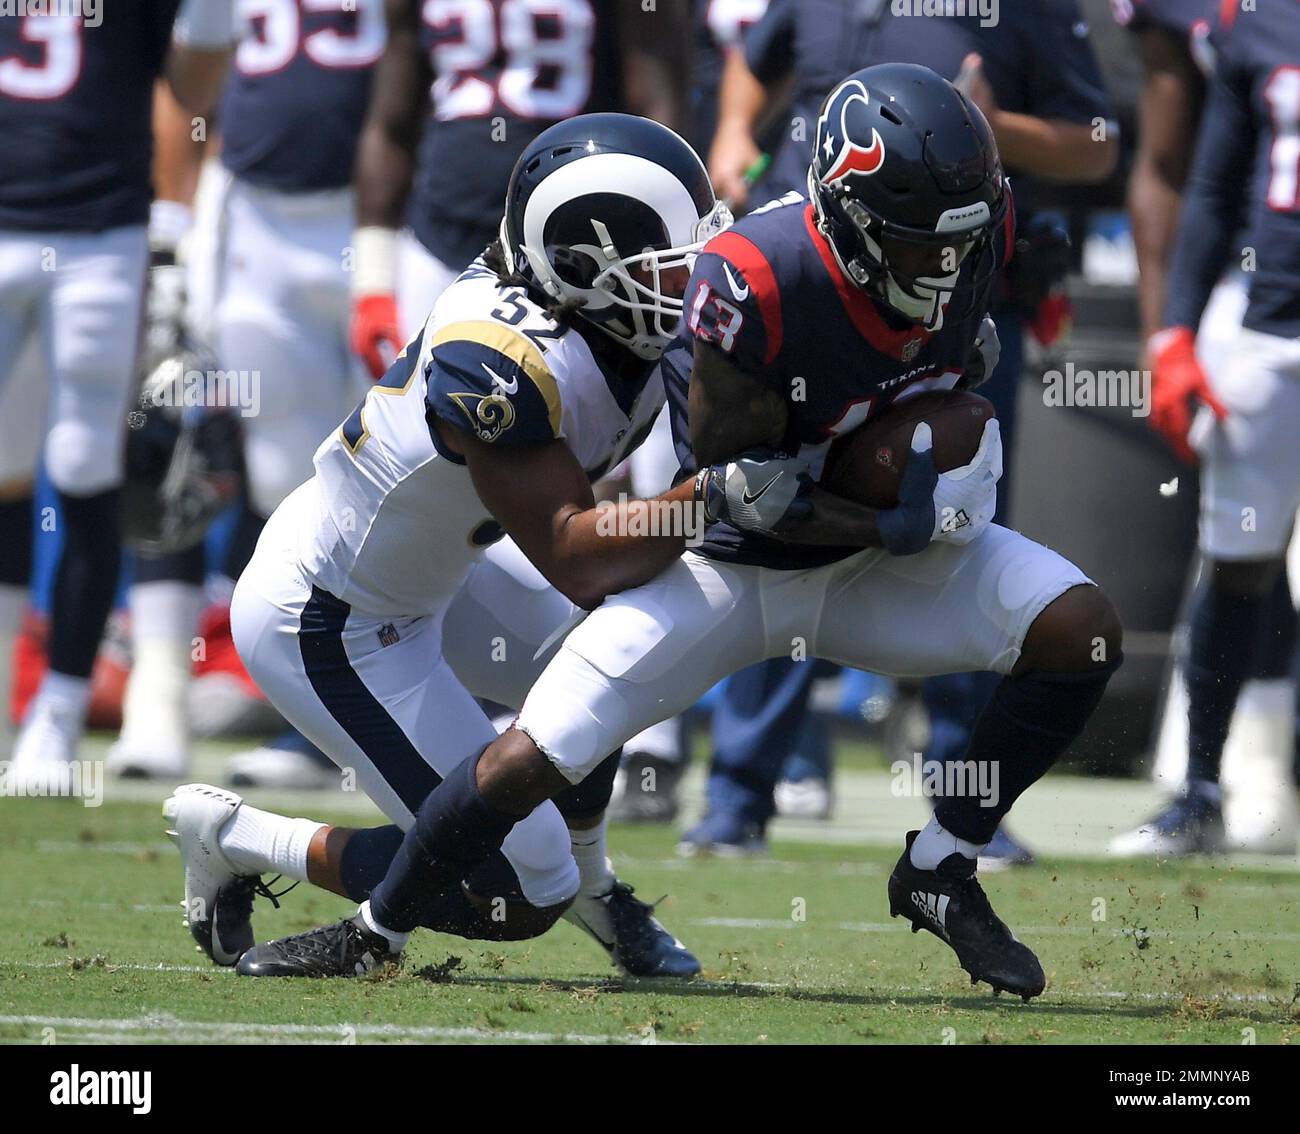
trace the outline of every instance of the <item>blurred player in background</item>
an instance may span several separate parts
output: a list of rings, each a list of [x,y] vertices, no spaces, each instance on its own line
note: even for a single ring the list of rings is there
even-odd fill
[[[1153,372],[1153,424],[1183,459],[1202,463],[1199,545],[1207,570],[1191,614],[1186,679],[1188,702],[1188,760],[1185,786],[1166,808],[1114,846],[1119,853],[1216,852],[1224,847],[1224,800],[1219,778],[1225,743],[1241,689],[1251,675],[1284,672],[1294,638],[1294,614],[1279,582],[1300,496],[1300,456],[1293,438],[1300,416],[1300,50],[1300,21],[1294,0],[1263,0],[1250,10],[1224,3],[1212,38],[1215,62],[1201,130],[1183,201],[1173,256],[1164,289],[1161,328],[1147,344]],[[1264,757],[1272,772],[1267,784],[1256,774],[1240,814],[1241,841],[1257,849],[1295,853],[1296,801],[1289,753],[1276,737]],[[1211,374],[1198,359],[1195,340],[1214,286],[1228,265],[1246,268],[1247,301],[1241,328]]]
[[[0,510],[0,650],[6,674],[31,569],[31,482],[38,438],[43,437],[45,466],[58,496],[58,523],[64,542],[52,598],[48,669],[14,748],[12,773],[34,785],[49,781],[74,759],[84,725],[91,669],[117,585],[121,553],[120,493],[127,411],[138,385],[137,361],[150,252],[151,120],[155,80],[164,75],[181,103],[205,113],[220,82],[221,52],[210,49],[211,32],[202,0],[141,0],[130,5],[96,4],[76,11],[0,16],[0,128],[9,151],[0,167],[0,381],[7,413],[0,424],[6,491]],[[39,386],[48,384],[49,404],[44,432],[39,414],[44,398]],[[160,245],[169,241],[165,220],[157,230]]]
[[[382,0],[310,4],[297,0],[262,0],[236,8],[232,0],[209,0],[209,21],[224,23],[220,39],[233,48],[233,63],[220,104],[221,158],[206,169],[197,226],[190,245],[190,322],[211,347],[220,370],[248,376],[256,402],[242,418],[245,440],[245,500],[224,571],[232,579],[239,577],[266,517],[289,492],[310,475],[314,449],[360,395],[366,379],[348,347],[350,240],[354,217],[351,173],[374,65],[385,44]],[[138,557],[131,594],[134,664],[125,702],[122,736],[110,754],[110,767],[127,774],[182,776],[188,765],[190,734],[186,709],[193,639],[204,601],[205,549],[201,542],[175,555]],[[232,757],[227,772],[238,781],[245,763],[256,777],[284,786],[315,785],[322,773],[300,746],[289,745],[269,762],[258,752]],[[194,156],[182,148],[177,158],[182,166]]]
[[[899,60],[923,64],[954,80],[987,115],[1015,187],[1021,237],[1031,238],[1011,266],[992,308],[1002,346],[1001,360],[982,393],[995,403],[1007,451],[1014,445],[1016,396],[1023,366],[1023,336],[1048,290],[1066,269],[1060,245],[1049,226],[1035,227],[1033,181],[1088,182],[1106,178],[1118,157],[1118,131],[1110,127],[1111,110],[1076,0],[1023,0],[1003,7],[994,26],[984,27],[979,15],[919,18],[898,14],[883,0],[845,6],[836,0],[775,0],[745,43],[752,71],[733,59],[723,86],[719,128],[710,156],[711,173],[722,194],[746,200],[750,191],[744,175],[758,152],[753,133],[771,87],[792,71],[796,83],[790,130],[759,189],[774,194],[805,187],[808,131],[822,97],[844,72],[876,62]],[[714,750],[707,816],[682,838],[683,851],[750,852],[763,849],[763,828],[773,811],[776,788],[805,815],[825,816],[831,808],[825,769],[794,784],[777,784],[785,758],[796,746],[809,773],[830,760],[827,741],[806,730],[808,697],[818,666],[776,658],[730,678],[714,717]],[[954,674],[927,680],[924,689],[932,729],[926,759],[943,763],[959,759],[998,678],[992,674]],[[1001,830],[984,852],[985,865],[1030,861],[1030,853]],[[1007,515],[1009,491],[1005,480],[998,497],[998,521]]]
[[[379,64],[356,163],[357,221],[351,342],[374,378],[380,377],[406,340],[417,331],[440,293],[496,235],[504,190],[516,159],[530,141],[552,123],[586,112],[618,109],[678,127],[683,123],[690,54],[681,49],[690,32],[685,0],[666,0],[647,13],[639,4],[602,4],[589,0],[385,0],[389,37]]]

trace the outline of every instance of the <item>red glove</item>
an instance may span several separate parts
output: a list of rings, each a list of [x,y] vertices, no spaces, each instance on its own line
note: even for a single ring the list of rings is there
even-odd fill
[[[1189,400],[1193,399],[1210,407],[1218,420],[1225,420],[1229,412],[1213,394],[1206,376],[1195,354],[1195,341],[1192,331],[1185,326],[1164,329],[1151,337],[1149,347],[1152,363],[1153,382],[1151,424],[1165,439],[1179,457],[1191,465],[1197,460],[1187,441],[1191,420]]]
[[[373,379],[379,380],[391,365],[403,345],[399,332],[396,299],[392,293],[378,293],[359,296],[354,301],[350,329],[350,342],[352,350],[361,358]]]

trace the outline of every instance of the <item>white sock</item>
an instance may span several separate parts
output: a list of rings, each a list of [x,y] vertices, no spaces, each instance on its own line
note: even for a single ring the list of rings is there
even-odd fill
[[[80,722],[84,720],[91,694],[91,683],[89,678],[76,677],[47,669],[37,694],[28,710],[28,718],[32,717],[38,710],[47,709],[52,711],[56,717]]]
[[[394,952],[401,952],[405,947],[411,935],[406,932],[397,932],[386,929],[373,917],[368,899],[359,906],[359,913],[364,923],[370,931],[385,938]]]
[[[239,807],[232,819],[228,820],[218,835],[218,846],[238,871],[253,874],[276,873],[297,881],[307,881],[308,850],[313,837],[325,824],[303,818],[289,818],[255,808],[245,803]]]
[[[595,827],[585,830],[570,830],[572,853],[578,866],[580,878],[580,893],[589,896],[603,896],[611,890],[616,879],[606,848],[607,820],[603,817]]]
[[[933,815],[931,820],[918,834],[911,847],[910,859],[913,866],[921,870],[934,870],[946,858],[954,853],[958,853],[974,861],[987,844],[974,843],[960,839],[946,830]]]

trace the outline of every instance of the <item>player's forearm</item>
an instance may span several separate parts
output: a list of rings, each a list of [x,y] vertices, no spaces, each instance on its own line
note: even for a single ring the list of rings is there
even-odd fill
[[[1152,163],[1139,158],[1129,186],[1128,203],[1139,268],[1139,308],[1144,342],[1162,326],[1170,264],[1175,246],[1182,194],[1156,171]]]
[[[414,172],[416,143],[414,139],[394,138],[380,124],[366,126],[359,140],[356,163],[357,223],[359,227],[377,227],[395,229],[402,227]]]
[[[743,50],[734,47],[726,52],[719,96],[718,133],[728,130],[752,135],[767,103],[767,90],[750,70],[746,62]]]
[[[778,531],[781,541],[795,544],[842,547],[876,548],[883,546],[875,510],[836,495],[820,487],[814,487],[807,498],[813,505],[812,515]]]
[[[1102,139],[1095,138],[1093,125],[1036,117],[998,109],[991,122],[1003,161],[1008,168],[1050,180],[1077,183],[1100,182],[1115,169],[1119,150],[1117,139],[1109,133]]]
[[[629,112],[653,119],[679,131],[684,128],[686,117],[685,93],[689,87],[692,53],[690,7],[684,0],[661,0],[648,9],[636,4],[617,5],[618,35],[623,58],[622,81],[624,104]]]
[[[632,588],[652,580],[682,554],[689,540],[702,534],[695,504],[692,484],[689,480],[666,493],[650,499],[626,500],[571,512],[558,519],[555,554],[547,576],[572,602],[586,609],[595,609],[608,595]]]
[[[203,49],[173,44],[168,56],[165,77],[175,99],[188,113],[199,118],[210,118],[214,112],[223,87],[232,53],[228,48]]]

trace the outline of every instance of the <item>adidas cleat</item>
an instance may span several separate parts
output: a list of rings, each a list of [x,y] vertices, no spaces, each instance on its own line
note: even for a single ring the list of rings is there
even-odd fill
[[[701,967],[695,956],[654,917],[654,906],[635,898],[633,887],[617,880],[609,894],[594,897],[579,894],[563,916],[593,937],[610,955],[612,961],[628,975],[639,977],[664,977],[687,978],[700,974]]]
[[[977,879],[975,862],[959,854],[950,855],[934,870],[920,870],[911,864],[910,851],[917,832],[908,832],[905,850],[889,878],[888,891],[891,915],[908,918],[914,933],[924,929],[940,938],[954,950],[962,968],[971,975],[973,985],[981,980],[991,985],[995,992],[1008,991],[1027,1000],[1042,993],[1046,983],[1042,967],[1033,952],[1016,938],[994,912]]]
[[[218,965],[234,965],[254,943],[251,914],[254,893],[265,891],[258,877],[240,874],[219,848],[218,833],[242,805],[242,799],[233,793],[201,783],[179,786],[163,804],[163,815],[169,826],[166,834],[180,850],[185,870],[184,920],[202,951]]]
[[[259,977],[349,977],[361,976],[400,963],[401,952],[392,950],[386,938],[369,930],[357,916],[300,934],[279,939],[249,949],[240,959],[236,969],[240,975]]]

